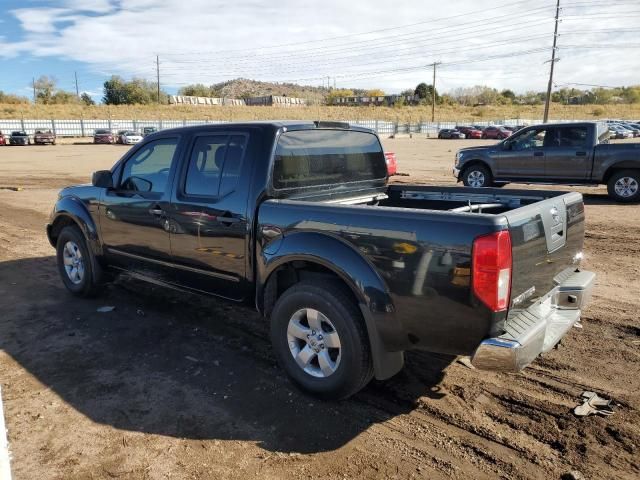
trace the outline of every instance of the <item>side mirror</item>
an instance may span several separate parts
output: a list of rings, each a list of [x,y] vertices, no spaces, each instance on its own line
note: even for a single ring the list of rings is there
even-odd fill
[[[108,189],[113,187],[113,180],[112,176],[111,171],[107,170],[100,170],[102,171],[97,171],[93,173],[92,178],[92,185],[96,187]]]
[[[508,141],[505,141],[503,145],[503,149],[506,150],[512,150],[513,146],[512,142]]]

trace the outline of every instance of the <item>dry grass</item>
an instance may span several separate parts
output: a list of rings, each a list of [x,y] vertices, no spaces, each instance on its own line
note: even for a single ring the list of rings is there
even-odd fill
[[[90,107],[78,105],[25,105],[0,105],[0,119],[106,119],[110,117],[114,119],[137,119],[142,120],[161,119],[224,120],[228,121],[282,119],[360,120],[374,119],[401,122],[414,122],[431,119],[431,107],[340,107],[314,106],[299,108],[259,107],[138,105],[111,106],[99,105]],[[474,121],[506,119],[511,118],[538,119],[543,117],[543,106],[491,106],[475,107],[449,106],[436,108],[436,121]],[[552,104],[550,118],[555,119],[586,119],[609,118],[632,119],[636,120],[640,118],[640,104],[630,105],[583,105],[575,106]]]

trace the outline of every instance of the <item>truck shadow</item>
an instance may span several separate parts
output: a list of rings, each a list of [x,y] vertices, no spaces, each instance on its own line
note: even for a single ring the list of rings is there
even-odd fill
[[[120,280],[108,286],[98,298],[86,300],[73,297],[62,287],[55,265],[53,256],[0,262],[0,347],[33,376],[76,410],[96,422],[125,430],[191,439],[252,440],[269,451],[307,453],[329,451],[340,447],[373,425],[414,409],[421,397],[440,398],[445,395],[438,389],[446,368],[456,357],[417,353],[408,355],[406,368],[397,376],[388,382],[375,382],[350,400],[339,402],[322,402],[301,393],[291,385],[277,366],[271,353],[266,322],[252,310],[210,299],[173,292],[128,280]],[[101,306],[114,306],[114,311],[103,313],[95,311]],[[12,405],[8,402],[6,416],[11,415]]]
[[[609,197],[606,193],[602,194],[582,193],[585,205],[609,205],[626,206],[630,206],[637,207],[639,203],[623,203],[617,202]]]

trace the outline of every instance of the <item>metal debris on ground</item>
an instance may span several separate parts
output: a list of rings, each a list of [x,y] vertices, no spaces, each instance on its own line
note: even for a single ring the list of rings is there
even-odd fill
[[[466,356],[462,357],[457,358],[457,362],[461,364],[470,369],[475,369],[475,367],[471,362],[471,361],[470,357]]]
[[[17,191],[21,191],[25,189],[22,187],[4,186],[0,186],[0,189],[3,190]]]
[[[604,416],[608,416],[614,414],[612,401],[599,396],[594,392],[584,391],[581,396],[582,400],[582,404],[574,408],[574,414],[578,416],[588,416],[594,414],[598,414]]]
[[[97,310],[96,311],[100,313],[106,313],[114,311],[116,307],[114,306],[104,306],[97,308]]]
[[[136,314],[139,316],[143,316],[143,317],[145,316],[145,312],[141,309],[137,309]]]
[[[191,356],[185,356],[185,360],[186,359],[192,362],[197,363],[200,361],[196,358]]]

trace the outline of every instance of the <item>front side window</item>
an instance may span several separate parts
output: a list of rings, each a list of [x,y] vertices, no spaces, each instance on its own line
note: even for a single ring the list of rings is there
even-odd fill
[[[543,146],[546,135],[546,129],[533,129],[520,134],[508,142],[512,145],[512,150],[519,151],[527,150],[535,148],[539,148]]]
[[[121,179],[120,189],[144,193],[152,193],[161,194],[165,191],[173,159],[178,141],[177,137],[156,140],[145,145],[125,162]]]
[[[387,170],[384,154],[377,136],[370,133],[348,130],[338,130],[318,129],[285,132],[280,137],[276,148],[273,171],[273,184],[275,189],[288,189],[338,185],[361,181],[386,180]]]

